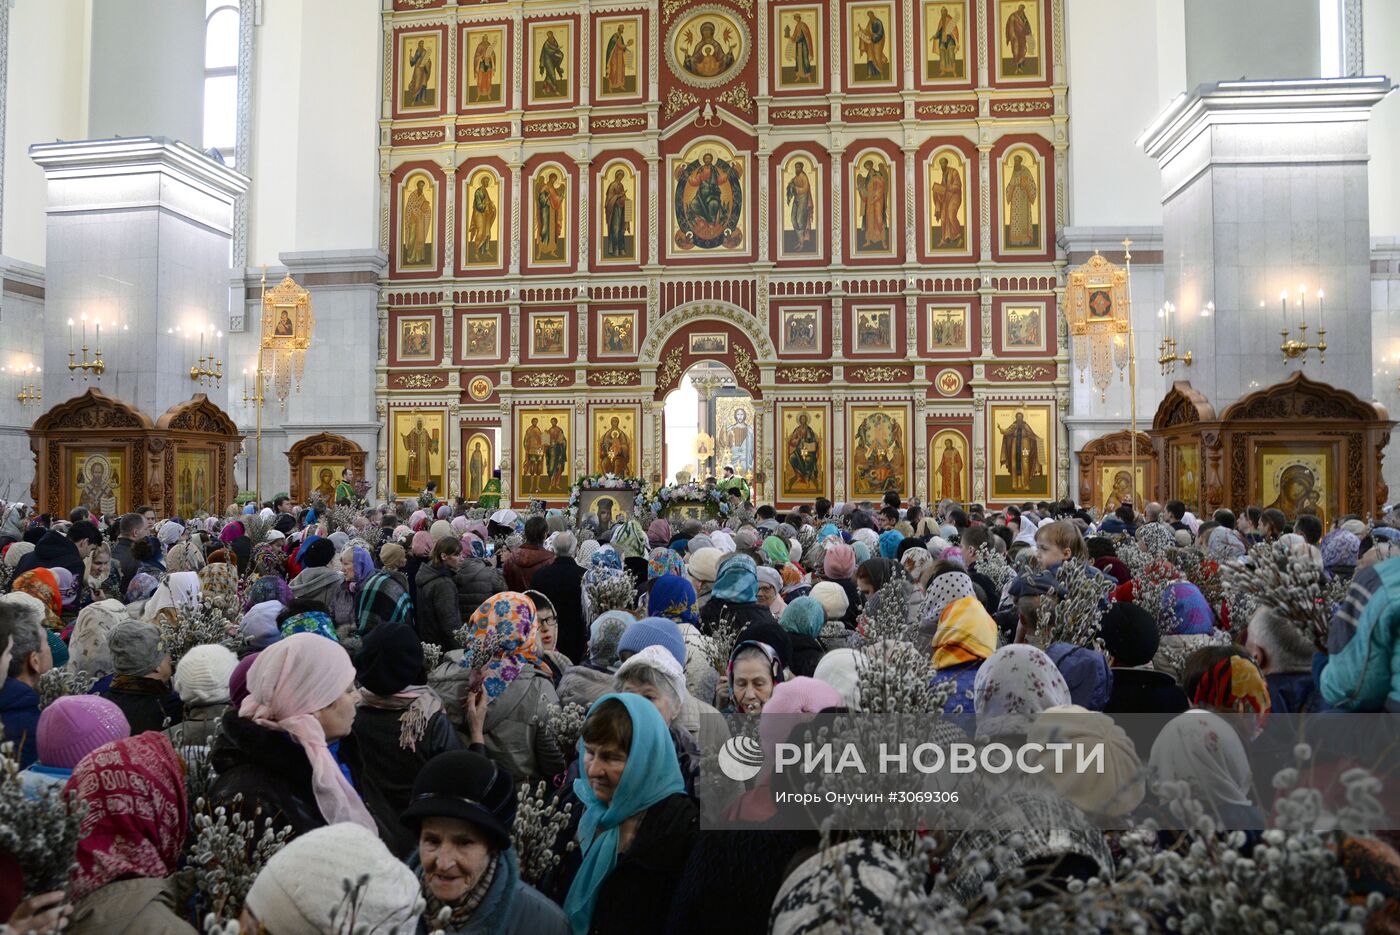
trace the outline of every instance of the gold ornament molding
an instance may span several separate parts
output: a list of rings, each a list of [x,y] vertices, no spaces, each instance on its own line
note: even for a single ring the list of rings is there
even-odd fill
[[[1042,379],[1048,376],[1050,369],[1043,365],[1014,365],[993,368],[991,374],[998,379],[1008,381],[1026,381]]]
[[[518,382],[523,386],[535,388],[542,387],[558,387],[572,383],[572,376],[559,371],[542,371],[520,375]]]

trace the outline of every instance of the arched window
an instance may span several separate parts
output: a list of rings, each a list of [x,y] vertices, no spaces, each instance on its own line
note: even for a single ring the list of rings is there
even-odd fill
[[[227,166],[236,167],[239,34],[239,6],[229,0],[206,0],[205,70],[204,76],[203,138],[202,143],[204,150],[217,149]]]

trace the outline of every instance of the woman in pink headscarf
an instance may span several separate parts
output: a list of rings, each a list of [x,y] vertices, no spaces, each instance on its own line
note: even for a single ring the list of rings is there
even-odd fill
[[[232,808],[234,797],[242,795],[241,809],[247,815],[260,806],[262,817],[273,817],[276,824],[290,824],[295,835],[329,824],[349,821],[376,831],[376,823],[352,782],[362,767],[351,734],[357,704],[356,671],[346,651],[335,642],[310,632],[294,634],[264,649],[247,673],[248,695],[236,710],[225,713],[221,733],[211,747],[210,760],[218,776],[209,793],[213,804]]]

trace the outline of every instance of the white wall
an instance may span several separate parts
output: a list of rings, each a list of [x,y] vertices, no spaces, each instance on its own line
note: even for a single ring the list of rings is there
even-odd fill
[[[202,150],[205,5],[197,0],[101,0],[93,6],[90,49],[88,139],[141,136],[169,137]]]
[[[1135,138],[1184,87],[1185,78],[1182,0],[1069,0],[1066,11],[1070,128],[1070,227],[1084,227],[1157,225],[1161,223],[1160,182],[1156,164],[1134,145]]]
[[[10,13],[4,162],[3,254],[39,266],[45,261],[45,228],[47,197],[43,172],[30,159],[27,150],[32,143],[82,139],[86,136],[88,87],[87,58],[90,0],[19,0]]]
[[[1314,0],[1186,0],[1187,77],[1191,85],[1225,80],[1318,77],[1320,72],[1321,46],[1319,4]]]
[[[277,265],[282,252],[371,249],[377,244],[377,125],[379,101],[380,13],[376,3],[333,0],[279,0],[263,3],[263,22],[256,32],[255,101],[250,219],[249,266]]]
[[[1400,92],[1394,92],[1372,110],[1369,147],[1371,158],[1369,173],[1371,232],[1372,238],[1400,236],[1400,174],[1395,167],[1400,155]],[[1393,82],[1400,83],[1400,4],[1392,0],[1366,0],[1363,6],[1364,46],[1364,73],[1368,75],[1388,75]]]

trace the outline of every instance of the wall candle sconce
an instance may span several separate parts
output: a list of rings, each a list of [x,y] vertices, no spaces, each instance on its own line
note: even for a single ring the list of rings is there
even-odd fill
[[[200,329],[200,352],[195,365],[191,366],[189,373],[191,381],[197,381],[202,387],[210,383],[218,387],[222,378],[222,361],[216,357],[217,347],[216,342],[223,337],[222,330],[216,331],[212,325],[205,329]],[[206,330],[213,335],[210,342],[211,346],[207,357],[204,352],[204,344]]]
[[[1177,362],[1180,361],[1184,367],[1189,367],[1193,361],[1192,351],[1187,350],[1183,353],[1178,354],[1178,340],[1170,336],[1172,315],[1177,309],[1169,300],[1163,306],[1159,314],[1164,319],[1163,330],[1164,335],[1159,345],[1158,363],[1163,375],[1175,372]]]
[[[1285,367],[1290,360],[1302,357],[1305,365],[1307,352],[1316,349],[1319,353],[1319,363],[1325,365],[1325,353],[1327,346],[1325,339],[1326,331],[1324,327],[1323,312],[1324,291],[1319,289],[1316,294],[1318,302],[1317,344],[1311,344],[1307,342],[1306,302],[1306,288],[1300,284],[1298,288],[1300,322],[1298,339],[1290,339],[1290,330],[1286,327],[1288,290],[1281,291],[1280,298],[1282,307],[1284,326],[1281,332],[1282,340],[1280,347]]]
[[[34,380],[34,375],[43,373],[41,368],[30,365],[25,368],[18,368],[14,371],[20,378],[20,388],[15,397],[24,407],[31,402],[37,403],[42,402],[42,386]]]
[[[87,314],[80,315],[81,323],[81,348],[82,360],[78,362],[74,349],[74,321],[70,317],[67,322],[69,337],[69,357],[68,368],[70,372],[70,381],[75,379],[75,371],[81,370],[86,381],[89,370],[100,379],[106,368],[101,351],[101,326],[100,319],[95,320],[96,327],[93,359],[89,360],[86,328],[87,324]]]

